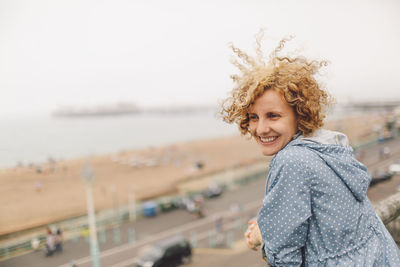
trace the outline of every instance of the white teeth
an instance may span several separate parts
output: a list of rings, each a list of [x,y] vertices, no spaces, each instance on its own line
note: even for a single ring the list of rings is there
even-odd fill
[[[278,137],[276,136],[272,137],[264,137],[266,138],[260,137],[260,140],[263,142],[272,142],[273,141]]]

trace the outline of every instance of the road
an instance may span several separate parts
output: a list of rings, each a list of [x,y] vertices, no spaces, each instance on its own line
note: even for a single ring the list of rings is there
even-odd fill
[[[181,209],[161,214],[154,218],[147,218],[141,219],[134,223],[125,223],[117,228],[106,231],[104,236],[100,237],[101,262],[103,266],[111,266],[115,267],[130,266],[136,256],[139,249],[145,245],[177,233],[184,235],[198,243],[194,253],[193,262],[186,266],[192,267],[207,266],[264,266],[259,254],[248,250],[243,245],[242,235],[247,220],[256,214],[264,194],[264,180],[260,179],[250,184],[245,185],[233,191],[227,191],[219,198],[209,200],[205,202],[206,217],[199,220]],[[71,261],[75,261],[80,266],[90,266],[89,247],[88,243],[83,237],[76,240],[69,240],[64,243],[64,252],[48,258],[44,258],[44,251],[30,253],[0,262],[0,266],[9,267],[24,266],[43,267],[58,266],[62,265],[69,266]],[[385,168],[392,162],[400,159],[400,139],[388,141],[365,149],[361,160],[368,168],[371,173],[380,168]],[[203,249],[209,247],[215,227],[214,217],[216,213],[224,215],[224,229],[230,232],[231,241],[236,240],[231,249],[218,248],[212,249]],[[378,201],[391,194],[395,193],[400,182],[400,176],[395,176],[389,181],[381,183],[369,189],[368,195],[373,202]],[[239,214],[240,219],[234,219],[230,208],[233,203],[239,203],[244,209],[243,213]],[[379,159],[379,151],[381,146],[388,146],[391,150],[391,156],[386,159]],[[131,242],[132,238],[133,228],[135,232],[135,243]],[[224,245],[228,239],[225,235]]]
[[[134,223],[125,223],[117,228],[120,234],[120,241],[115,243],[113,229],[106,231],[105,240],[99,236],[99,242],[100,250],[104,252],[108,251],[113,248],[127,244],[129,240],[129,229],[135,229],[137,244],[142,240],[151,239],[157,235],[163,236],[165,232],[180,226],[185,227],[193,223],[196,225],[200,221],[210,221],[209,228],[213,223],[213,214],[228,210],[233,203],[238,203],[244,205],[263,198],[265,180],[261,179],[253,183],[240,187],[240,195],[237,190],[224,192],[222,197],[205,201],[204,209],[206,214],[206,218],[199,220],[184,210],[177,210],[161,214],[154,218],[143,218]],[[56,254],[52,257],[44,258],[44,251],[38,251],[13,258],[0,262],[0,266],[8,267],[9,266],[30,266],[51,267],[61,265],[79,259],[84,258],[90,254],[88,242],[82,236],[77,240],[69,240],[64,243],[64,252],[60,254]],[[254,216],[256,213],[256,208],[253,214],[248,216]],[[133,257],[131,253],[128,253],[129,257]],[[79,266],[85,266],[80,264]]]

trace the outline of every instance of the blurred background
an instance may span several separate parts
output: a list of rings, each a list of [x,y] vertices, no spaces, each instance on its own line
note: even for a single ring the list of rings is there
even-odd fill
[[[262,199],[269,158],[262,157],[254,143],[238,135],[236,125],[227,125],[215,116],[219,105],[233,87],[230,75],[237,72],[230,62],[232,55],[230,43],[254,56],[255,33],[265,28],[263,50],[267,56],[284,36],[296,36],[285,48],[287,52],[297,52],[311,59],[327,59],[330,63],[317,78],[338,102],[329,112],[326,128],[346,132],[358,158],[366,165],[374,179],[368,194],[374,204],[396,194],[400,188],[400,143],[398,139],[400,104],[400,51],[400,4],[396,0],[346,1],[278,1],[244,0],[196,1],[123,0],[117,1],[95,0],[45,1],[1,0],[0,5],[0,121],[0,266],[131,266],[141,258],[143,248],[179,234],[194,249],[189,266],[219,266],[230,261],[229,266],[264,266],[260,254],[245,249],[242,238],[248,220],[256,215]],[[49,254],[45,242],[54,237],[63,249]],[[400,222],[396,219],[387,227],[398,233]],[[91,226],[87,213],[94,215]]]

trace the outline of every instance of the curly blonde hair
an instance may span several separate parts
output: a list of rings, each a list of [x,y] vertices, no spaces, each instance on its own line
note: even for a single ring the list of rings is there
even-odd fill
[[[322,128],[325,115],[326,109],[332,101],[330,95],[322,89],[320,84],[316,80],[314,76],[320,68],[327,65],[328,61],[309,61],[302,57],[279,56],[286,42],[292,39],[292,37],[283,38],[278,45],[269,56],[269,60],[265,62],[261,47],[261,40],[264,32],[260,32],[256,38],[256,58],[251,57],[231,44],[231,48],[238,58],[231,61],[240,71],[242,75],[230,75],[236,85],[230,93],[230,96],[222,102],[220,114],[224,121],[230,123],[236,123],[239,127],[240,132],[246,136],[249,132],[249,124],[248,109],[254,102],[258,98],[267,90],[275,90],[282,94],[287,103],[292,106],[295,112],[298,124],[298,129],[306,136],[310,135],[317,129]],[[237,59],[241,59],[244,64],[240,63]]]

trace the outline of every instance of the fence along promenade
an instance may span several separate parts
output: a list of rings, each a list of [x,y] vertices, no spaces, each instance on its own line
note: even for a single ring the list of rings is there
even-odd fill
[[[400,245],[400,191],[379,202],[374,205],[375,210],[397,243]],[[0,260],[4,260],[13,255],[32,250],[30,239],[13,246],[3,247],[0,251]],[[111,218],[110,215],[116,214],[112,212],[108,212],[109,216],[105,216],[101,219],[97,222],[102,225],[111,224],[115,225],[117,221],[120,223],[129,220],[128,210],[127,209],[119,214],[119,216]],[[76,221],[73,228],[66,229],[70,231],[70,236],[77,235],[86,227],[86,222],[85,218],[80,218],[80,222]],[[262,173],[256,172],[249,176],[234,180],[239,184],[249,182],[258,179],[265,177]],[[44,243],[44,238],[42,241],[42,246]]]
[[[186,196],[187,193],[194,193],[199,192],[211,181],[215,182],[223,188],[228,189],[248,183],[255,180],[265,178],[266,172],[266,164],[264,162],[254,164],[250,166],[240,166],[205,175],[196,179],[191,179],[178,188],[181,194],[169,198],[171,202],[176,201]],[[39,249],[44,247],[46,241],[45,230],[45,226],[38,228],[35,232],[24,237],[19,238],[10,244],[0,246],[0,262],[11,257],[20,255],[34,250],[31,242],[33,238],[38,238],[39,242]],[[129,204],[120,206],[116,208],[96,212],[96,224],[100,232],[117,226],[132,220],[132,211]],[[57,225],[57,228],[61,228],[63,232],[63,236],[64,240],[77,240],[80,236],[87,237],[88,233],[88,226],[87,215],[77,217],[49,224],[50,226]],[[143,216],[142,211],[142,203],[135,203],[135,218],[139,218]],[[166,197],[162,196],[153,200],[158,204],[164,201]],[[201,181],[198,185],[195,180]]]

